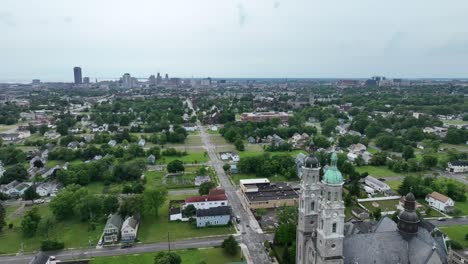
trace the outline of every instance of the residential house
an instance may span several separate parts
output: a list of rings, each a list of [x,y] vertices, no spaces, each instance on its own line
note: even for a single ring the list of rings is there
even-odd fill
[[[117,143],[117,141],[115,140],[110,140],[108,143],[109,146],[111,147],[115,147]]]
[[[232,174],[236,174],[240,172],[239,171],[238,168],[236,164],[230,164],[229,172]]]
[[[140,139],[138,143],[138,147],[139,146],[143,148],[144,147],[146,143],[145,139]]]
[[[449,172],[456,173],[461,173],[468,172],[468,161],[450,161],[452,162],[448,162],[448,165],[446,170]]]
[[[210,176],[204,175],[206,176],[196,176],[194,181],[194,185],[196,186],[200,186],[201,184],[206,182],[210,182],[211,180]]]
[[[350,148],[348,148],[350,152],[357,153],[362,153],[366,151],[367,149],[367,148],[364,144],[358,143],[357,144],[353,144],[348,147]]]
[[[78,149],[79,145],[79,142],[77,141],[73,141],[69,143],[68,142],[67,148],[71,150],[75,150]]]
[[[365,210],[359,207],[354,207],[352,210],[352,214],[357,218],[362,220],[366,220],[369,219],[369,213]]]
[[[109,215],[108,219],[104,228],[103,241],[103,243],[109,244],[112,243],[116,243],[119,239],[120,229],[121,231],[122,225],[122,219],[120,215],[118,214],[113,214]]]
[[[139,216],[130,216],[132,217],[127,217],[127,219],[123,222],[121,230],[121,242],[126,243],[131,243],[135,241],[137,237],[137,235],[139,224]]]
[[[0,133],[0,137],[3,141],[12,142],[19,140],[19,133]]]
[[[56,196],[60,186],[58,183],[48,182],[47,182],[39,184],[36,188],[36,192],[39,196],[43,197],[48,196]]]
[[[221,206],[217,207],[214,207],[206,209],[197,209],[196,215],[196,219],[197,227],[216,226],[229,224],[231,216],[231,207],[229,206]]]
[[[148,164],[155,164],[156,158],[156,157],[152,154],[148,156],[147,160]]]
[[[45,137],[52,140],[57,139],[61,136],[60,134],[55,131],[51,130],[48,130],[50,131],[46,131],[44,134],[44,138]]]
[[[370,187],[382,193],[385,193],[391,189],[389,185],[371,176],[367,176],[364,180],[364,183]]]
[[[224,194],[221,194],[217,195],[206,195],[190,197],[185,199],[185,207],[191,204],[197,209],[206,209],[215,207],[224,206],[228,205],[228,200],[226,195]]]
[[[425,199],[428,204],[432,207],[440,211],[442,211],[448,213],[453,211],[454,203],[454,201],[450,198],[444,195],[437,192],[433,192],[429,194],[427,194]]]
[[[251,136],[247,138],[247,140],[249,144],[253,144],[257,143],[256,139],[253,137]]]
[[[19,197],[23,195],[24,193],[32,184],[31,182],[23,182],[19,183],[15,181],[12,185],[8,186],[7,184],[7,187],[5,194],[11,197]]]
[[[185,123],[184,125],[183,123],[183,128],[188,132],[195,132],[197,129],[197,125],[192,123]]]

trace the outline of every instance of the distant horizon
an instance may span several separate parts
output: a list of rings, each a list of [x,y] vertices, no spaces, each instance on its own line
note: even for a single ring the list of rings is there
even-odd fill
[[[190,77],[170,76],[169,74],[169,78],[194,79],[199,80],[207,78],[211,78],[213,80],[319,80],[323,81],[330,80],[365,80],[369,79],[374,76],[383,76],[390,80],[394,79],[411,80],[433,80],[448,81],[453,80],[464,81],[468,81],[468,77],[432,77],[428,78],[422,77],[394,77],[382,75],[374,75],[367,77],[213,77],[209,76],[205,77]],[[0,78],[0,84],[31,84],[33,79],[39,79],[43,83],[73,83],[73,79],[71,78],[68,80],[57,80],[59,79],[52,80],[37,78],[25,79],[27,78]],[[98,79],[98,82],[107,81],[118,81],[120,77],[96,77],[82,76],[85,77],[89,77],[91,83],[94,83],[96,78]],[[148,77],[135,76],[131,75],[141,81],[145,81],[142,79],[148,79]]]

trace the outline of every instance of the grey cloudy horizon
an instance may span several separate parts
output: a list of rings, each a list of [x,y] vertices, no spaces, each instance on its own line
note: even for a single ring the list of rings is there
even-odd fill
[[[145,77],[158,72],[181,77],[226,77],[327,78],[335,77],[358,78],[380,75],[398,78],[459,78],[468,77],[468,17],[465,13],[468,8],[468,2],[463,0],[443,1],[434,0],[390,1],[360,0],[257,0],[253,1],[243,0],[156,1],[146,0],[85,0],[75,1],[53,0],[3,0],[0,12],[0,80],[28,80],[36,78],[46,81],[71,81],[73,66],[82,66],[83,76],[115,78],[128,71],[134,76]]]

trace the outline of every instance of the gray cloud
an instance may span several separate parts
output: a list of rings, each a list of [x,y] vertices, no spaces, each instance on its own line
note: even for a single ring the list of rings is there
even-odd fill
[[[73,18],[69,16],[67,16],[63,18],[63,21],[68,24],[69,24],[73,22]]]
[[[274,1],[274,6],[272,7],[276,8],[274,9],[279,8],[280,4],[280,2],[278,1]]]
[[[8,12],[0,12],[0,23],[5,25],[8,26],[13,27],[17,25],[16,19],[15,18],[12,13]]]
[[[243,4],[242,3],[238,3],[237,7],[238,11],[238,21],[240,26],[244,26],[248,17],[248,15]]]

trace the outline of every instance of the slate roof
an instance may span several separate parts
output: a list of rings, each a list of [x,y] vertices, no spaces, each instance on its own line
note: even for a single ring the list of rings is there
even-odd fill
[[[432,263],[447,263],[447,255],[442,237],[432,237],[430,232],[421,226],[419,229],[417,235],[410,237],[403,237],[398,230],[397,225],[389,217],[384,217],[375,227],[373,232],[360,233],[354,232],[349,232],[351,227],[348,227],[347,234],[344,239],[343,251],[345,259],[345,264],[358,263],[380,263],[384,264],[403,263],[419,264]]]
[[[468,161],[452,161],[449,163],[453,166],[468,166]]]
[[[207,209],[198,209],[196,215],[198,216],[196,217],[215,216],[221,216],[230,215],[231,211],[231,207],[229,206],[218,206],[220,207],[215,207]]]

